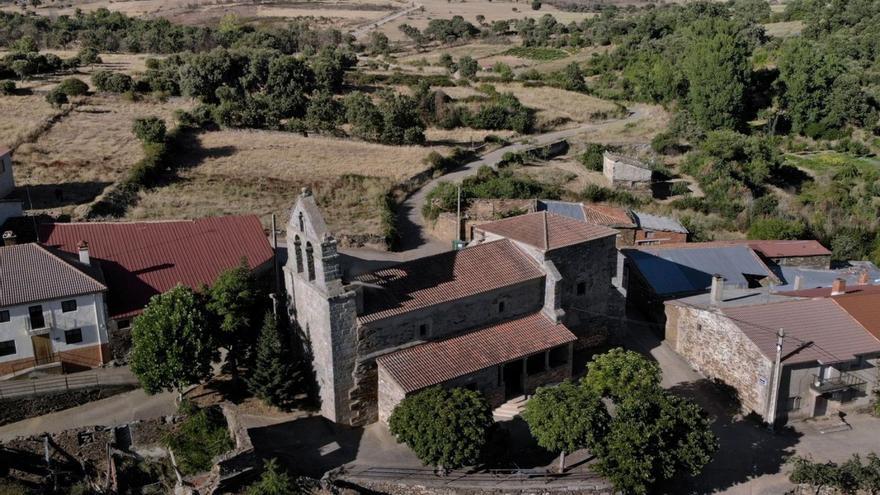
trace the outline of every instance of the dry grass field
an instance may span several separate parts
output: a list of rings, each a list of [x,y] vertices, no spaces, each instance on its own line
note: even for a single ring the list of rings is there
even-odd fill
[[[4,117],[0,122],[0,147],[14,147],[38,131],[48,119],[60,112],[47,103],[43,95],[32,94],[19,96],[6,96],[0,97],[0,111]]]
[[[21,144],[14,155],[16,184],[27,189],[36,211],[54,214],[75,214],[77,205],[90,203],[104,188],[120,178],[142,157],[141,144],[131,132],[132,121],[138,117],[160,116],[171,126],[173,110],[189,106],[187,101],[177,99],[166,102],[128,102],[114,96],[91,96],[34,141]],[[43,96],[34,96],[44,101]],[[3,103],[7,98],[0,98]]]
[[[768,36],[772,37],[785,38],[799,35],[803,31],[804,25],[803,21],[790,21],[788,22],[780,22],[765,24],[763,25]]]
[[[371,234],[378,234],[380,229],[380,211],[377,201],[396,184],[426,169],[423,161],[430,151],[448,152],[447,148],[393,147],[348,140],[319,137],[305,137],[289,133],[266,131],[217,131],[199,135],[185,161],[193,165],[179,172],[179,179],[165,186],[142,192],[138,205],[129,211],[128,219],[191,218],[209,215],[248,213],[258,214],[267,222],[272,213],[282,214],[282,222],[302,186],[311,187],[322,206],[333,231],[339,235],[355,238]]]

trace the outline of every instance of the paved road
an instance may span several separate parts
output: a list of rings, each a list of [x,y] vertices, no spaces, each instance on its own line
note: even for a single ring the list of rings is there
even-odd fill
[[[412,6],[400,11],[390,14],[368,24],[363,26],[357,27],[349,32],[356,38],[359,38],[365,35],[369,32],[378,27],[415,11],[421,8],[422,4],[413,3]]]

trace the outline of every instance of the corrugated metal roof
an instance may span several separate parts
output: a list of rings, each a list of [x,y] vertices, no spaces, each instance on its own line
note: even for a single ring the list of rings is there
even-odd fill
[[[875,292],[871,293],[861,293],[849,294],[835,297],[831,299],[855,319],[876,338],[880,340],[880,293]]]
[[[843,278],[848,286],[856,286],[863,271],[867,273],[871,284],[880,284],[880,269],[870,263],[844,268],[834,269],[814,269],[792,266],[780,266],[774,270],[785,283],[774,287],[776,291],[781,292],[794,291],[795,278],[799,275],[802,279],[801,289],[830,288],[836,278]]]
[[[709,289],[713,274],[720,274],[725,280],[725,284],[743,288],[750,286],[746,276],[768,277],[772,275],[768,268],[748,246],[723,246],[723,247],[669,248],[655,248],[625,249],[621,251],[632,262],[658,295],[665,296],[703,291]]]
[[[115,318],[132,316],[139,313],[153,295],[165,292],[180,283],[197,289],[206,284],[212,284],[220,273],[240,264],[243,257],[253,269],[271,261],[273,252],[257,216],[225,216],[182,221],[138,222],[97,222],[44,224],[40,228],[40,238],[43,243],[75,254],[80,240],[88,241],[91,257],[100,261],[109,288],[108,305],[110,316]]]
[[[800,299],[783,302],[721,309],[723,314],[734,321],[737,325],[759,348],[764,355],[771,359],[775,358],[778,328],[784,330],[783,350],[784,362],[790,364],[818,361],[825,364],[856,359],[857,356],[880,352],[880,341],[869,334],[861,324],[831,299]]]
[[[581,203],[570,202],[550,200],[538,200],[538,211],[546,211],[568,217],[580,221],[586,221],[584,214],[583,208]]]
[[[447,252],[414,260],[356,277],[358,281],[379,287],[374,288],[366,287],[364,295],[364,310],[358,317],[361,322],[367,323],[426,307],[462,298],[531,280],[542,278],[544,274],[532,260],[507,240],[499,240],[456,251]]]
[[[45,248],[33,243],[0,247],[0,307],[5,307],[32,302],[36,302],[106,291],[105,285],[80,267]]]
[[[647,213],[637,211],[633,211],[633,215],[634,215],[640,228],[648,230],[683,233],[687,234],[688,230],[683,225],[673,218],[658,216]]]
[[[407,393],[437,384],[493,366],[518,359],[575,341],[576,337],[561,323],[554,323],[539,312],[521,318],[508,321],[447,339],[418,345],[379,357],[377,361]]]

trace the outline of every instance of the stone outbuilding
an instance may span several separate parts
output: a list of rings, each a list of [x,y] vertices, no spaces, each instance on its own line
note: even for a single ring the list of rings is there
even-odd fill
[[[649,189],[652,182],[653,172],[649,166],[634,158],[613,153],[606,151],[603,155],[603,174],[613,188],[641,189]]]
[[[335,422],[358,426],[385,419],[403,397],[433,385],[470,387],[482,391],[494,408],[509,399],[533,392],[537,386],[556,383],[571,375],[572,347],[607,334],[607,321],[594,316],[616,311],[610,300],[615,257],[614,230],[587,225],[559,216],[536,212],[483,225],[475,241],[463,249],[420,258],[349,278],[334,238],[328,230],[313,196],[305,190],[291,212],[287,238],[289,254],[284,273],[290,316],[309,346],[320,394],[322,415]]]
[[[769,293],[765,290],[727,289],[719,278],[710,293],[666,302],[666,342],[696,370],[708,378],[722,382],[735,390],[744,412],[755,412],[767,422],[784,423],[790,420],[827,415],[867,405],[878,382],[877,367],[880,356],[880,341],[864,325],[872,326],[880,335],[880,320],[873,308],[880,307],[880,294],[862,295],[848,304],[830,298],[818,299],[794,298]],[[776,366],[777,355],[781,365]]]

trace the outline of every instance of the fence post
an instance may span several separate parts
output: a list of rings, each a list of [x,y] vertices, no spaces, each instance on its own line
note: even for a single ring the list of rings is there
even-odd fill
[[[68,391],[70,390],[69,385],[68,378],[66,374],[64,378],[65,380],[65,390]]]

